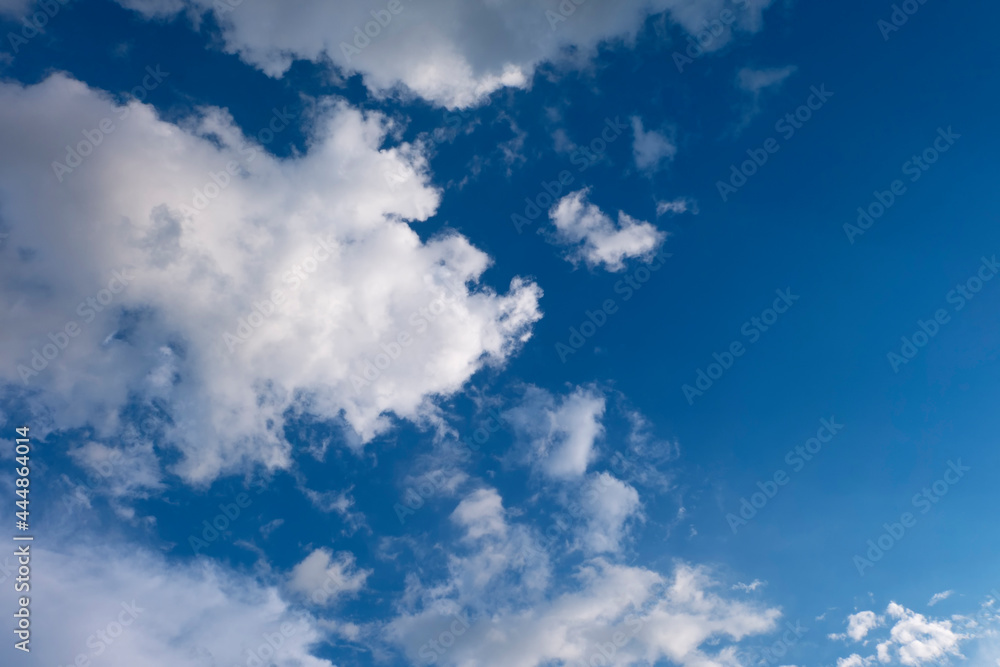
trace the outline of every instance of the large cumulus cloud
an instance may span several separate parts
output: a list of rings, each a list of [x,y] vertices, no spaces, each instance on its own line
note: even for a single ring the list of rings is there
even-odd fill
[[[0,251],[0,299],[7,323],[0,345],[0,380],[21,389],[61,428],[90,424],[101,438],[119,433],[137,407],[150,417],[143,424],[184,454],[176,470],[191,481],[204,481],[248,463],[286,466],[290,448],[282,434],[289,415],[306,414],[345,426],[361,444],[388,428],[392,415],[417,421],[434,418],[433,397],[456,392],[481,366],[502,363],[530,334],[530,325],[540,317],[538,287],[517,278],[503,294],[478,283],[492,259],[455,233],[423,241],[411,227],[435,213],[440,194],[430,185],[425,160],[416,146],[381,148],[389,121],[335,100],[319,103],[306,119],[289,120],[290,110],[276,109],[274,128],[290,122],[306,122],[311,138],[304,154],[278,160],[240,132],[223,109],[206,109],[176,125],[159,119],[152,108],[135,102],[125,106],[65,75],[54,75],[34,86],[3,84],[0,93],[0,225],[8,236]],[[67,157],[67,145],[82,155]]]

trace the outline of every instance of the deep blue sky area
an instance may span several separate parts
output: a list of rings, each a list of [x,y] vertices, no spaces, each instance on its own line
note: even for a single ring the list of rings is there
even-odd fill
[[[893,13],[893,3],[771,3],[758,29],[741,31],[678,71],[673,55],[688,46],[688,32],[667,13],[644,17],[633,39],[611,38],[576,60],[540,58],[525,86],[506,86],[458,109],[401,85],[386,92],[333,58],[298,58],[281,77],[226,51],[226,32],[212,12],[149,18],[106,0],[71,1],[0,69],[4,87],[37,85],[58,71],[122,102],[154,65],[170,74],[145,99],[162,120],[182,127],[205,107],[221,107],[248,138],[267,126],[275,109],[291,109],[296,119],[265,148],[285,166],[316,148],[312,128],[326,96],[393,120],[395,127],[379,149],[417,145],[427,157],[427,183],[441,198],[431,217],[410,224],[424,244],[460,235],[491,259],[479,286],[503,294],[518,275],[544,291],[528,341],[446,389],[420,389],[422,419],[386,409],[387,428],[361,444],[347,414],[289,406],[277,436],[289,458],[269,471],[260,454],[267,439],[244,439],[237,466],[196,481],[179,471],[184,449],[166,434],[200,406],[129,383],[125,412],[61,425],[43,385],[25,390],[7,358],[0,413],[5,435],[22,423],[39,423],[32,480],[38,531],[83,548],[98,541],[157,554],[166,568],[213,567],[288,594],[293,569],[315,550],[351,554],[350,567],[370,571],[362,587],[312,614],[328,622],[308,644],[315,665],[428,664],[406,627],[394,624],[413,601],[463,599],[459,561],[477,548],[457,517],[477,489],[496,489],[508,520],[544,532],[579,488],[553,476],[535,459],[531,428],[548,429],[559,417],[529,404],[536,390],[550,395],[549,409],[582,387],[606,401],[586,475],[615,475],[635,490],[642,508],[627,521],[620,548],[599,555],[609,563],[669,573],[680,563],[702,564],[714,571],[718,595],[781,610],[778,625],[742,636],[696,642],[712,661],[636,648],[614,665],[877,665],[875,634],[892,628],[891,601],[969,636],[924,660],[890,644],[888,664],[994,664],[996,637],[962,624],[1000,583],[1000,534],[996,529],[1000,371],[1000,216],[996,207],[998,68],[996,5],[928,0],[885,40],[877,22]],[[548,212],[560,198],[586,188],[586,199],[619,225],[619,211],[666,234],[662,264],[651,272],[650,256],[626,256],[620,268],[573,261]],[[537,611],[580,584],[579,568],[595,563],[573,530],[559,533],[550,555],[550,587],[534,598],[502,588],[522,575],[508,573],[485,588],[499,634],[508,597]],[[96,442],[126,451],[136,432],[159,464],[160,483],[143,492],[121,492],[81,463],[80,450]],[[195,553],[190,538],[241,492],[253,501],[217,539]],[[421,476],[440,468],[457,477],[401,522],[398,508]],[[648,169],[640,165],[633,119],[674,146],[670,156]],[[746,656],[779,640],[786,620],[810,629],[781,659]],[[907,511],[916,522],[866,567],[857,562]],[[462,446],[493,412],[509,418],[479,451],[465,455]],[[879,615],[865,641],[833,637],[862,609]],[[389,258],[351,276],[361,285],[413,269]],[[570,653],[534,656],[526,649],[507,658],[510,665],[576,665]],[[4,181],[0,217],[9,230],[25,212]],[[572,336],[610,298],[615,308],[579,347]],[[818,89],[830,94],[792,133],[782,120],[814,99]],[[740,85],[740,73],[782,70],[784,74],[755,91]],[[630,452],[646,475],[623,474],[612,466],[614,452]],[[809,458],[800,449],[832,422],[843,426]],[[592,163],[579,152],[612,127],[620,128]],[[68,510],[67,499],[81,482],[87,487],[87,511]],[[438,664],[496,665],[454,650]],[[686,200],[687,213],[657,212],[658,202]],[[859,210],[883,212],[865,229],[858,228]],[[0,33],[19,30],[17,19],[0,14]],[[153,427],[140,425],[150,405],[162,407]],[[232,232],[250,247],[258,226]],[[641,458],[639,440],[653,448],[672,454]],[[755,172],[736,183],[730,170],[746,164]],[[544,204],[525,222],[527,200]],[[636,436],[635,419],[645,420],[645,439]],[[10,318],[18,301],[4,290]],[[429,360],[418,380],[438,373]],[[76,646],[54,658],[71,663]],[[196,342],[178,342],[195,359]],[[36,664],[16,653],[9,664]],[[54,636],[39,620],[38,638]],[[762,581],[745,593],[736,583]],[[289,172],[288,184],[311,176]],[[716,654],[732,640],[734,655]]]

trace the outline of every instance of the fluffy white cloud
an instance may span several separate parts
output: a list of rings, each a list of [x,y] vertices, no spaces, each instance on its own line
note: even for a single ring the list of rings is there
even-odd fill
[[[389,427],[392,415],[421,422],[437,414],[430,398],[454,393],[484,365],[500,365],[527,337],[539,316],[537,286],[515,278],[505,296],[477,284],[491,259],[455,233],[422,242],[409,224],[434,214],[440,194],[427,183],[426,162],[416,147],[380,148],[389,122],[376,113],[363,113],[337,101],[321,101],[307,120],[312,133],[306,153],[278,160],[238,130],[224,110],[206,109],[179,125],[159,120],[151,108],[134,102],[121,108],[104,94],[59,74],[32,86],[0,84],[0,228],[10,234],[0,251],[0,299],[7,323],[0,345],[0,381],[21,386],[56,427],[93,426],[99,439],[119,436],[128,424],[122,408],[136,405],[153,415],[140,428],[183,454],[175,470],[190,481],[208,481],[220,473],[259,463],[272,468],[288,465],[290,448],[282,432],[288,415],[306,414],[350,427],[357,447]],[[73,170],[55,172],[53,163],[67,161],[67,145],[85,156],[69,159]],[[276,116],[272,129],[290,121]]]
[[[466,539],[476,540],[485,536],[506,537],[507,528],[501,496],[493,489],[481,489],[474,492],[462,500],[452,514],[452,520],[466,529]]]
[[[591,476],[582,490],[584,495],[582,506],[587,518],[586,526],[581,535],[581,542],[587,554],[614,553],[619,552],[626,529],[626,522],[633,517],[642,518],[641,505],[638,493],[635,488],[607,473],[603,472]]]
[[[357,569],[353,554],[342,552],[335,555],[328,549],[320,548],[315,550],[293,568],[289,577],[288,588],[314,604],[325,605],[334,603],[340,598],[354,594],[362,589],[371,571]]]
[[[654,130],[644,131],[642,119],[635,115],[631,120],[633,131],[633,154],[637,167],[644,171],[655,171],[675,156],[677,149],[673,142],[662,133]]]
[[[274,588],[200,560],[190,565],[171,564],[157,555],[120,544],[104,544],[57,551],[32,547],[31,599],[33,612],[45,620],[32,624],[31,664],[45,665],[84,664],[78,656],[108,667],[174,667],[178,665],[247,665],[251,655],[264,653],[262,663],[286,667],[333,667],[329,661],[312,656],[312,648],[323,641],[326,634],[312,616],[295,611]],[[0,659],[5,664],[19,664],[25,656],[13,647],[13,641],[5,641],[0,649]],[[4,618],[12,618],[15,597],[7,595],[0,602]],[[268,635],[279,645],[276,651],[269,646]]]
[[[848,622],[847,635],[855,641],[861,641],[868,633],[872,629],[876,627],[880,624],[880,619],[873,611],[862,611],[848,616]]]
[[[904,665],[919,665],[939,662],[948,655],[960,657],[959,643],[969,636],[953,632],[951,621],[933,621],[894,602],[887,607],[887,614],[897,620],[890,632],[891,643],[896,645],[899,662]]]
[[[707,570],[678,563],[669,577],[640,567],[613,564],[596,557],[577,567],[574,583],[556,589],[546,576],[533,576],[534,572],[547,570],[548,557],[531,562],[524,554],[538,553],[538,542],[526,537],[522,528],[499,517],[496,491],[486,490],[472,494],[468,512],[477,517],[467,524],[479,537],[467,532],[464,550],[452,556],[445,580],[425,583],[413,579],[396,616],[387,627],[388,634],[415,664],[474,665],[481,667],[536,667],[549,664],[590,665],[592,660],[619,667],[668,660],[684,666],[735,665],[733,641],[773,629],[779,611],[727,600],[713,591],[718,586]],[[482,516],[489,517],[488,526],[503,519],[504,529],[477,530]]]
[[[547,477],[562,479],[578,478],[584,475],[596,455],[595,442],[605,432],[601,422],[605,409],[605,397],[593,387],[578,387],[571,393],[558,399],[547,391],[534,387],[528,387],[520,404],[505,413],[505,417],[515,430],[522,444],[526,446],[528,461]]]
[[[470,106],[502,86],[528,87],[537,67],[545,61],[580,66],[592,57],[601,43],[633,41],[647,16],[667,12],[671,20],[693,34],[736,3],[725,0],[623,0],[613,3],[597,2],[577,3],[527,0],[418,0],[385,1],[365,4],[319,0],[291,0],[283,3],[264,0],[185,0],[195,24],[199,15],[212,11],[221,30],[225,49],[271,76],[281,76],[296,59],[330,63],[346,74],[361,74],[368,89],[381,95],[402,87],[427,100],[451,107]],[[750,31],[759,29],[762,13],[772,0],[740,1],[735,28]],[[122,4],[154,18],[180,11],[179,0],[118,0]],[[721,48],[730,38],[730,26],[712,42],[711,49]],[[572,13],[563,13],[559,7],[572,7]]]
[[[567,255],[567,259],[575,263],[582,260],[590,267],[604,266],[609,271],[616,272],[625,269],[624,260],[631,258],[651,259],[667,235],[648,222],[638,221],[620,210],[617,224],[598,207],[588,201],[589,187],[564,196],[550,211],[549,215],[556,228],[556,243],[573,246]]]
[[[892,601],[886,609],[887,618],[894,620],[889,631],[889,636],[877,644],[875,655],[862,658],[858,653],[838,660],[838,667],[861,667],[875,662],[888,663],[894,662],[911,667],[929,664],[938,664],[949,657],[963,657],[959,649],[961,642],[974,636],[956,632],[950,620],[931,620]],[[883,620],[870,611],[864,611],[850,616],[847,634],[857,641],[866,637],[871,629],[882,625]]]

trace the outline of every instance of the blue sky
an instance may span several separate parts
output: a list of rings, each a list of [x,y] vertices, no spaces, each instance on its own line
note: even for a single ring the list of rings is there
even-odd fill
[[[821,6],[763,0],[322,3],[210,0],[0,0],[0,303],[4,304],[0,404],[5,460],[14,470],[16,427],[31,427],[31,653],[3,644],[4,664],[47,665],[553,665],[816,666],[1000,664],[995,478],[1000,239],[993,201],[996,9],[935,1]],[[0,557],[4,611],[18,608],[10,556]],[[4,519],[14,535],[15,473],[2,476]]]

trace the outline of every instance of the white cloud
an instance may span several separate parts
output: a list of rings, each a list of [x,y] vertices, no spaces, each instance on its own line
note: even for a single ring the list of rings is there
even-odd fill
[[[328,549],[318,548],[313,551],[302,561],[293,568],[289,576],[288,585],[289,589],[316,605],[328,605],[337,602],[339,598],[355,594],[362,589],[371,571],[357,569],[354,556],[347,552],[341,552],[335,555]]]
[[[633,517],[642,519],[641,505],[638,493],[633,487],[609,474],[604,472],[592,475],[582,489],[584,495],[582,506],[587,518],[585,527],[582,532],[581,539],[585,552],[592,555],[603,553],[617,553],[621,548],[621,544],[626,532],[626,522]]]
[[[650,172],[657,170],[665,163],[673,159],[677,150],[676,146],[663,133],[653,130],[645,131],[640,117],[634,115],[631,120],[634,135],[633,144],[633,155],[637,166],[640,170]]]
[[[206,109],[180,126],[158,119],[151,108],[137,103],[119,108],[107,95],[58,74],[32,86],[0,84],[0,216],[10,236],[0,251],[0,302],[10,321],[0,342],[0,381],[24,386],[18,364],[27,368],[48,343],[67,343],[27,385],[44,414],[60,429],[91,424],[100,440],[118,437],[128,425],[122,409],[130,400],[168,412],[158,423],[158,442],[176,447],[183,456],[173,471],[196,483],[255,463],[274,468],[288,465],[290,447],[282,432],[288,412],[348,426],[357,447],[390,427],[392,415],[425,423],[437,414],[431,398],[456,393],[473,374],[486,365],[501,365],[527,338],[539,315],[537,286],[515,278],[507,295],[477,284],[491,259],[456,233],[422,241],[409,225],[435,212],[440,194],[428,184],[426,161],[417,147],[379,148],[390,123],[377,113],[363,113],[337,100],[323,101],[308,119],[311,135],[305,154],[279,160],[245,138],[222,109]],[[83,142],[85,130],[100,143],[59,183],[51,162],[65,160],[68,145]],[[277,289],[284,295],[280,307],[264,304]],[[71,340],[60,337],[69,321],[79,326]],[[197,192],[219,193],[215,199],[195,202]],[[113,125],[110,134],[96,130],[104,118]],[[248,332],[245,342],[223,336]],[[114,271],[130,280],[124,290]],[[388,184],[385,173],[404,175]]]
[[[741,69],[737,75],[737,86],[743,91],[749,94],[750,100],[744,107],[741,119],[736,129],[737,132],[741,131],[749,125],[751,120],[761,111],[761,96],[767,89],[779,87],[797,69],[794,65],[780,68],[757,69],[747,68]]]
[[[414,664],[473,665],[480,667],[611,664],[620,667],[666,660],[689,667],[734,663],[734,647],[724,644],[772,630],[779,615],[779,611],[725,599],[715,592],[718,586],[707,569],[678,563],[668,576],[644,568],[613,564],[601,558],[589,559],[576,568],[573,583],[555,587],[546,574],[550,553],[531,561],[528,556],[539,552],[538,542],[526,537],[523,527],[503,519],[504,530],[497,530],[493,522],[501,520],[496,492],[488,489],[470,495],[470,528],[488,524],[490,530],[475,529],[478,537],[471,539],[471,532],[450,559],[448,573],[443,580],[424,583],[411,577],[407,594],[386,631]],[[613,652],[609,662],[601,657],[601,647]],[[451,635],[445,642],[438,642],[445,632]],[[620,631],[623,638],[616,644],[614,638]]]
[[[953,590],[948,590],[934,594],[928,603],[928,606],[933,606],[940,602],[945,600],[949,598],[954,592]]]
[[[656,201],[656,210],[657,218],[667,213],[673,215],[685,213],[689,211],[693,214],[697,214],[699,210],[696,202],[688,198],[677,198],[673,200]]]
[[[306,488],[302,489],[306,496],[316,508],[323,512],[336,512],[347,525],[344,532],[349,535],[354,534],[359,528],[366,528],[370,531],[366,518],[363,512],[352,510],[355,505],[355,501],[350,492],[354,487],[340,492],[329,491],[321,492]]]
[[[32,611],[44,610],[44,622],[35,627],[31,644],[32,663],[42,665],[84,664],[76,658],[82,654],[93,663],[113,667],[167,667],[196,664],[246,665],[251,652],[270,651],[274,656],[262,661],[280,667],[333,667],[329,661],[312,656],[312,648],[324,641],[325,633],[311,615],[297,613],[275,589],[201,559],[189,565],[170,564],[157,555],[119,543],[83,546],[62,552],[32,546]],[[24,656],[7,640],[0,649],[0,662],[16,665]],[[4,596],[0,604],[4,617],[12,618],[15,596]],[[272,636],[279,649],[270,649],[266,636]]]
[[[778,86],[798,69],[794,66],[785,66],[787,67],[775,68],[755,69],[746,67],[741,69],[736,76],[740,89],[755,95],[768,88]]]
[[[666,11],[672,20],[693,34],[703,29],[705,22],[716,18],[730,4],[723,0],[624,0],[614,3],[563,4],[575,8],[570,16],[560,16],[557,3],[541,5],[533,0],[514,0],[506,2],[466,2],[462,0],[401,0],[401,10],[394,14],[387,11],[388,0],[371,4],[302,0],[280,3],[245,0],[233,8],[216,0],[187,0],[186,4],[196,16],[213,10],[227,50],[271,76],[282,76],[296,59],[330,63],[347,74],[360,73],[369,90],[384,95],[402,86],[426,100],[451,107],[471,106],[502,86],[528,88],[536,68],[544,62],[584,66],[602,43],[632,42],[646,17]],[[152,16],[162,16],[179,10],[178,0],[119,0],[122,4]],[[760,28],[761,15],[771,0],[748,2],[746,10],[737,11],[737,29],[754,31]],[[722,47],[731,36],[729,28],[712,43],[713,49]]]
[[[160,490],[165,487],[157,458],[152,443],[148,441],[133,441],[123,447],[113,448],[97,442],[88,442],[82,446],[69,452],[70,456],[94,478],[102,480],[100,484],[94,486],[95,491],[106,494],[114,498],[123,498],[127,499],[148,497],[150,491]]]
[[[872,629],[880,625],[881,620],[873,611],[862,611],[848,616],[848,624],[847,635],[855,641],[861,641],[868,633]]]
[[[565,479],[582,477],[596,455],[595,448],[596,440],[603,435],[604,429],[601,422],[605,409],[605,397],[595,389],[588,387],[578,387],[571,393],[558,399],[548,392],[536,387],[529,387],[519,405],[506,412],[504,416],[515,430],[520,440],[527,448],[526,456],[529,462],[548,477]]]
[[[956,632],[951,621],[943,620],[931,620],[892,601],[885,610],[889,619],[894,619],[888,637],[877,644],[876,655],[863,658],[857,654],[838,660],[838,667],[856,667],[872,664],[876,661],[883,663],[897,662],[908,667],[915,667],[927,664],[939,664],[949,656],[963,658],[958,646],[966,639],[971,639],[973,635]],[[849,616],[848,635],[857,641],[864,639],[871,629],[882,625],[883,620],[869,610]],[[843,636],[830,635],[836,639]]]
[[[486,536],[491,536],[502,538],[506,536],[507,527],[501,498],[495,489],[479,489],[462,500],[452,514],[451,519],[466,529],[466,539],[476,540]]]
[[[939,662],[947,655],[962,657],[959,648],[960,642],[969,636],[953,632],[951,621],[930,621],[925,617],[895,603],[890,603],[886,612],[897,620],[890,633],[892,642],[897,646],[898,659],[901,664],[911,666]]]
[[[582,260],[590,267],[604,266],[608,271],[617,272],[625,268],[624,260],[631,258],[650,260],[668,235],[647,222],[639,221],[620,211],[617,224],[596,206],[588,201],[589,187],[564,196],[550,211],[549,215],[557,230],[555,237],[557,243],[573,246],[566,256],[568,260],[576,263]]]
[[[741,582],[735,583],[732,587],[733,590],[739,590],[743,592],[751,592],[756,590],[756,589],[766,584],[758,579],[754,579],[750,584],[748,584]]]

